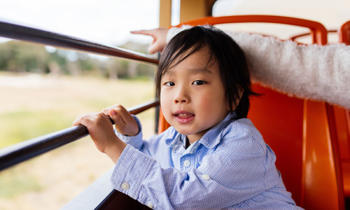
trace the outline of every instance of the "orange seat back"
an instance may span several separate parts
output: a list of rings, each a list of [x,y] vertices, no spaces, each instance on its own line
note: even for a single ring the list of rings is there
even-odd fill
[[[277,156],[276,165],[280,171],[286,187],[292,194],[295,201],[300,205],[302,166],[302,151],[303,129],[303,100],[289,97],[285,95],[259,85],[255,84],[253,90],[264,95],[257,97],[251,97],[251,107],[248,116],[263,135],[265,142],[273,149]]]
[[[334,118],[334,121],[331,122],[331,129],[334,129],[336,131],[336,135],[334,137],[337,141],[341,165],[342,175],[343,177],[344,193],[346,197],[350,197],[350,121],[349,117],[350,111],[340,106],[332,105],[327,108],[332,109],[328,111],[329,118]],[[335,33],[335,32],[339,34],[339,42],[344,43],[348,45],[350,44],[350,20],[341,26],[339,30],[328,30],[328,34],[331,33]],[[290,37],[291,40],[296,41],[302,37],[310,36],[310,33],[301,33]]]
[[[307,209],[316,209],[321,207],[324,209],[344,209],[343,193],[339,175],[337,160],[337,152],[335,152],[330,129],[326,106],[324,102],[314,102],[301,99],[293,98],[268,88],[263,87],[258,84],[253,84],[253,90],[263,95],[251,98],[251,107],[248,116],[262,133],[265,141],[269,144],[276,154],[277,158],[276,164],[282,175],[285,185],[292,195],[297,204]],[[229,23],[244,23],[251,22],[284,24],[309,28],[314,41],[320,44],[327,44],[327,32],[324,26],[320,23],[303,19],[289,17],[262,15],[239,15],[237,16],[213,17],[204,18],[183,23],[187,25],[211,25]],[[162,131],[168,126],[164,118],[160,115],[159,122],[159,131]]]
[[[337,131],[337,135],[341,157],[342,160],[350,162],[350,110],[338,106],[334,106],[335,124]],[[339,42],[348,45],[350,45],[350,21],[347,21],[341,26],[338,32],[339,34]]]
[[[332,112],[334,116],[334,123],[333,127],[337,130],[336,135],[339,148],[340,155],[341,161],[341,166],[343,178],[344,194],[346,197],[350,197],[350,110],[337,106],[332,106]],[[338,32],[339,36],[339,42],[348,45],[350,44],[350,21],[347,21],[341,26]]]
[[[343,24],[342,25],[339,31],[340,32],[339,35],[339,39],[341,43],[344,43],[349,45],[350,43],[350,21],[348,21]]]

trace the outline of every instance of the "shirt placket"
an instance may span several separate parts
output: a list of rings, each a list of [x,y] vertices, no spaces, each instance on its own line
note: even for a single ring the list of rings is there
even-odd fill
[[[193,163],[192,159],[194,158],[190,157],[193,155],[187,155],[189,154],[182,156],[180,159],[181,170],[184,171],[188,171],[193,167]]]
[[[181,165],[180,160],[185,150],[182,145],[181,142],[177,142],[177,143],[173,145],[171,154],[172,156],[173,163],[175,168],[180,169],[178,170],[182,170],[182,169]]]

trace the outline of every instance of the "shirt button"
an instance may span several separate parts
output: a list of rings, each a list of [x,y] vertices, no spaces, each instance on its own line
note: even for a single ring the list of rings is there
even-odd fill
[[[206,174],[204,174],[200,177],[202,177],[202,179],[207,181],[210,180],[210,176]]]
[[[131,187],[130,186],[127,182],[123,182],[125,183],[121,183],[123,184],[121,185],[122,189],[127,190]]]
[[[153,204],[150,202],[149,201],[146,205],[150,208],[153,209]]]
[[[185,160],[184,163],[185,168],[186,167],[190,166],[190,164],[191,164],[189,160]]]

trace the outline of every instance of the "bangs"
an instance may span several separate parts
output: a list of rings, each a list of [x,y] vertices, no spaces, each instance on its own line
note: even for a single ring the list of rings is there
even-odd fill
[[[167,47],[164,51],[163,53],[170,56],[166,56],[162,57],[165,59],[161,60],[160,59],[160,64],[159,69],[161,69],[161,74],[160,76],[164,75],[168,70],[172,69],[172,68],[180,63],[193,54],[206,47],[209,47],[207,43],[203,40],[199,42],[197,41],[192,43],[188,42],[179,43],[182,44],[177,46],[171,47]],[[208,60],[208,64],[214,57],[212,52],[209,48],[208,52],[210,53],[210,56]]]

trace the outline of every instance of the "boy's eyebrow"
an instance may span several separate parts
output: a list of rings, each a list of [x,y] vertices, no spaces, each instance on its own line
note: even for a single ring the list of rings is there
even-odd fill
[[[204,68],[189,68],[186,70],[190,71],[191,74],[202,74],[200,73],[208,74],[212,74],[212,71],[208,70],[210,69]],[[174,70],[172,69],[168,70],[163,74],[166,75],[164,74],[172,75],[174,74]]]
[[[191,71],[192,74],[200,74],[198,73],[212,74],[212,71],[208,70],[210,69],[204,68],[195,68],[191,69],[191,68],[187,70]]]

